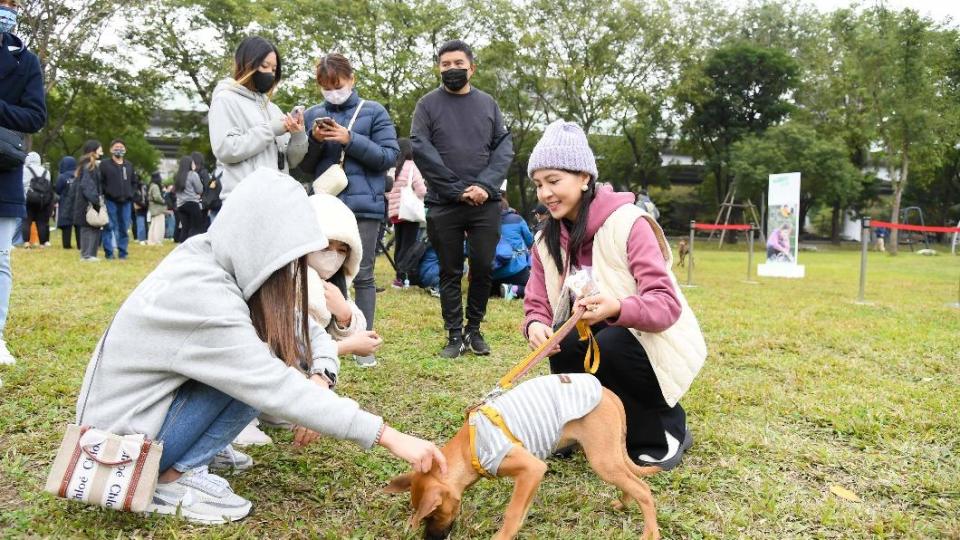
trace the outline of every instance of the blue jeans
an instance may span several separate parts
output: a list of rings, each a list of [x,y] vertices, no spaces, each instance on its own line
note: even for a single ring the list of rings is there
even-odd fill
[[[107,226],[103,228],[102,237],[102,241],[106,258],[111,260],[114,256],[114,249],[118,249],[120,259],[125,259],[128,253],[129,231],[131,224],[132,202],[130,201],[119,203],[106,199],[106,204],[109,220]]]
[[[165,238],[174,238],[176,231],[176,218],[174,213],[167,213],[165,217]]]
[[[15,227],[11,233],[11,237],[12,245],[18,245],[22,244],[25,240],[22,232],[23,218],[10,218],[15,220]],[[29,233],[26,238],[29,239]]]
[[[208,464],[216,454],[230,444],[249,423],[259,415],[259,411],[214,388],[191,379],[179,388],[157,437],[164,445],[160,463],[160,472],[165,471],[171,467],[180,472]]]
[[[146,241],[147,237],[147,228],[146,213],[136,213],[137,235],[137,241]]]
[[[9,299],[12,288],[12,272],[10,262],[10,254],[12,246],[13,237],[19,225],[20,218],[10,217],[0,217],[0,339],[2,339],[7,318],[9,303]]]

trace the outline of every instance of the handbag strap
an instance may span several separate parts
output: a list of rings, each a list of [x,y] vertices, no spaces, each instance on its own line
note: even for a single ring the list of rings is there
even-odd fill
[[[354,124],[358,116],[361,109],[365,102],[365,100],[361,99],[349,123],[346,128],[348,132],[351,131]],[[342,169],[345,161],[345,144],[341,152],[341,157],[339,163]]]
[[[82,426],[83,424],[83,418],[89,397],[92,390],[96,373],[103,355],[103,350],[105,346],[108,335],[116,316],[115,314],[107,328],[101,341],[96,362],[95,363],[90,379],[90,383],[84,401],[77,419],[77,423]],[[102,210],[105,206],[101,206]]]

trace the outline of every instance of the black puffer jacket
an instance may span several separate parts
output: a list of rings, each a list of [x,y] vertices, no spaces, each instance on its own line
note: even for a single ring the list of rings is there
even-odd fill
[[[99,207],[102,191],[99,167],[94,168],[92,171],[82,165],[81,178],[75,182],[74,189],[75,193],[73,221],[76,226],[87,225],[86,216],[87,204],[93,204]]]
[[[76,160],[70,156],[65,156],[60,162],[59,169],[60,173],[56,183],[55,190],[59,197],[59,209],[57,217],[57,228],[71,227],[74,223],[74,202],[76,190],[74,188],[75,183]]]

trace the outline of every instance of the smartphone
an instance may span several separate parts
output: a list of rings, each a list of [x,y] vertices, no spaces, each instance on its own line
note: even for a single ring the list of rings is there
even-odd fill
[[[297,105],[292,109],[291,114],[295,116],[303,113],[305,109],[305,105]]]
[[[329,117],[317,117],[314,122],[314,126],[323,129],[324,126],[333,126],[335,123],[333,119]]]

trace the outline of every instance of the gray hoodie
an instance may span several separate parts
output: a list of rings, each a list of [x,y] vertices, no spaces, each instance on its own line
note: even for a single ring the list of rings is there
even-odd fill
[[[142,433],[151,438],[156,437],[179,386],[192,379],[215,388],[259,410],[334,437],[351,440],[365,447],[371,447],[383,420],[359,408],[357,403],[320,387],[274,356],[257,334],[246,302],[273,272],[301,256],[328,246],[303,189],[295,180],[275,170],[260,169],[242,181],[207,233],[190,238],[166,257],[126,299],[91,357],[77,402],[77,422],[119,434]],[[336,345],[317,323],[311,323],[310,336],[314,359],[311,371],[339,370]]]
[[[23,170],[22,180],[25,192],[29,190],[30,184],[34,175],[46,177],[49,181],[50,177],[49,172],[42,165],[40,155],[35,152],[29,152],[25,159]]]
[[[292,134],[285,132],[283,122],[284,113],[263,94],[251,90],[239,84],[231,77],[219,82],[214,91],[208,115],[208,123],[212,152],[223,167],[221,199],[225,199],[242,179],[259,167],[264,167],[277,170],[278,162],[278,151],[286,154],[284,173],[300,164],[307,151],[308,145],[306,132]]]

